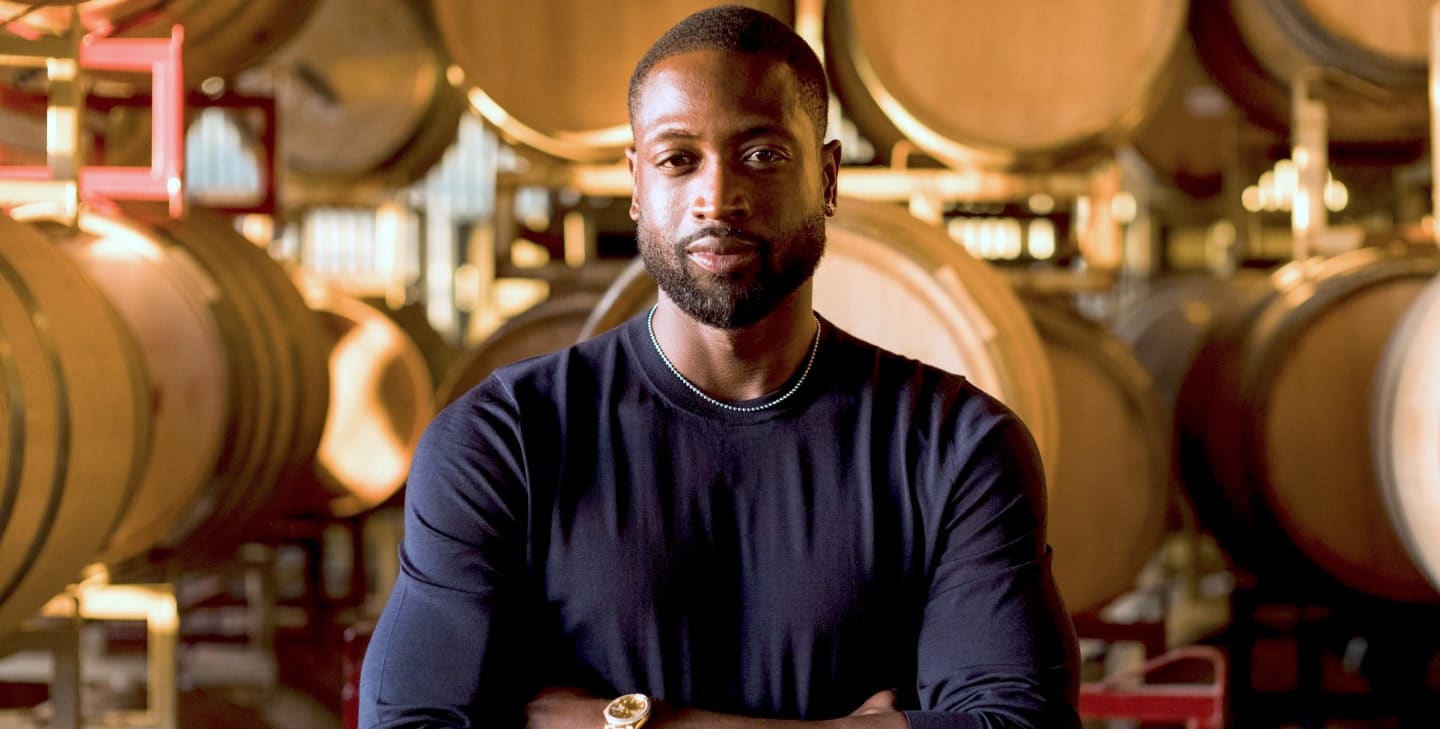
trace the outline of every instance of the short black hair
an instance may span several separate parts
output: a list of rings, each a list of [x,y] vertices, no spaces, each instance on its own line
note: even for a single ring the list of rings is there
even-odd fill
[[[824,69],[813,49],[785,23],[761,11],[737,5],[724,5],[697,12],[680,21],[657,40],[639,61],[631,77],[628,94],[628,110],[633,123],[639,103],[640,89],[655,64],[672,56],[699,50],[718,50],[754,55],[784,63],[791,68],[798,82],[803,110],[814,122],[818,138],[823,142],[828,120],[828,88]]]

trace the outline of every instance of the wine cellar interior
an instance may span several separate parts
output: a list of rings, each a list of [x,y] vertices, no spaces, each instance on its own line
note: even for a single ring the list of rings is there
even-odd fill
[[[434,416],[501,366],[585,340],[646,312],[658,290],[638,258],[625,149],[631,140],[625,92],[637,60],[667,27],[711,3],[674,0],[0,0],[0,727],[353,727],[365,643],[397,577],[410,456]],[[815,309],[846,332],[965,377],[1015,410],[1033,434],[1044,465],[1054,576],[1075,623],[1082,655],[1080,713],[1087,727],[1440,728],[1440,271],[1432,142],[1440,128],[1440,2],[1403,0],[746,0],[790,25],[822,58],[832,94],[826,138],[840,140],[839,203],[815,280]]]

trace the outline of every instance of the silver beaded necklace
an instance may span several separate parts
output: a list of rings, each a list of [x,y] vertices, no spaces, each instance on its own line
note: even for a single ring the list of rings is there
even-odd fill
[[[651,308],[647,317],[647,327],[650,338],[657,353],[667,367],[681,383],[698,396],[712,405],[735,412],[753,412],[767,409],[784,401],[800,389],[812,368],[818,351],[822,326],[818,318],[812,311],[816,326],[815,333],[810,353],[800,377],[790,389],[774,399],[760,405],[744,407],[729,404],[711,397],[703,392],[679,372],[660,346],[653,327],[653,319],[658,305]]]

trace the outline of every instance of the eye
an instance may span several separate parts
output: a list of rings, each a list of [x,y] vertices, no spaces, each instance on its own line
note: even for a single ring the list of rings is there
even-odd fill
[[[782,151],[771,147],[758,147],[747,152],[743,158],[746,163],[755,166],[770,166],[779,164],[785,161],[787,157]]]
[[[655,163],[656,166],[662,169],[672,170],[685,168],[693,166],[695,159],[691,154],[681,151],[671,151],[660,154]]]

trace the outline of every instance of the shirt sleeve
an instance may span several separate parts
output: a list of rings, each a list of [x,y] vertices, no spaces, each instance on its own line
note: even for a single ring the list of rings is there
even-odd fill
[[[428,428],[416,450],[407,484],[404,535],[400,549],[400,574],[378,622],[362,666],[359,725],[366,729],[413,727],[522,727],[525,698],[533,693],[526,640],[533,634],[526,622],[525,488],[522,445],[514,400],[493,377],[440,414]]]
[[[946,497],[937,528],[931,582],[919,632],[916,687],[921,710],[905,712],[913,729],[1026,728],[1078,728],[1078,652],[1073,627],[1052,578],[1050,552],[1045,542],[1045,486],[1039,458],[1030,435],[1017,418],[1008,414],[984,419],[976,438],[961,439],[953,462],[961,463],[959,481]]]

